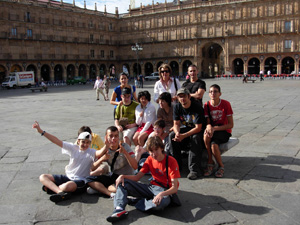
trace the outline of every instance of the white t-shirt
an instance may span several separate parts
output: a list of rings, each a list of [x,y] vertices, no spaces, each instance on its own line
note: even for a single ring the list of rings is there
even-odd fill
[[[156,109],[154,105],[150,102],[149,101],[144,111],[143,117],[140,117],[140,114],[143,110],[140,103],[135,109],[136,123],[136,124],[140,126],[144,123],[146,124],[140,132],[141,133],[148,130],[151,125],[153,125],[156,119]]]
[[[160,94],[165,93],[163,92],[168,92],[170,93],[172,98],[176,95],[176,88],[174,82],[174,78],[171,78],[172,80],[168,87],[164,87],[164,86],[160,80],[155,83],[154,90],[154,101],[156,102]],[[175,79],[177,84],[177,90],[181,88],[181,87],[180,83],[178,79]]]
[[[63,143],[62,154],[66,154],[70,156],[70,160],[68,165],[65,168],[65,172],[68,178],[72,180],[83,180],[88,176],[90,175],[90,170],[93,163],[95,159],[95,155],[96,151],[95,149],[88,148],[87,150],[83,151],[80,150],[78,145],[72,143],[64,142]]]

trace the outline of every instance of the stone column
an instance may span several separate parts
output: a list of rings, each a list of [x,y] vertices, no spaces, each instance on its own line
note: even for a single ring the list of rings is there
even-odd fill
[[[90,67],[89,66],[90,65],[86,66],[86,79],[90,79]]]
[[[177,63],[179,64],[179,76],[185,75],[183,73],[183,67],[181,62]]]
[[[282,66],[280,61],[279,63],[278,61],[277,66],[277,74],[281,74],[281,66]]]
[[[244,61],[244,74],[246,72],[248,75],[248,62],[246,61]]]
[[[62,78],[65,82],[67,79],[67,67],[63,65],[62,68],[63,72],[62,74]]]
[[[38,81],[41,81],[41,68],[37,68],[37,74],[35,76],[37,77]]]
[[[54,68],[50,67],[50,81],[54,81]]]

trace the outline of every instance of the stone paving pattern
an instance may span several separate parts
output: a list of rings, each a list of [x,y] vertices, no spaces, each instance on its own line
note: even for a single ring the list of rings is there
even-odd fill
[[[139,212],[132,206],[127,207],[129,218],[116,224],[162,224],[166,225],[191,224],[300,224],[300,197],[299,193],[300,187],[300,124],[300,80],[267,80],[260,82],[243,84],[240,79],[225,80],[206,79],[207,88],[214,83],[220,84],[223,93],[221,97],[231,101],[234,113],[234,121],[233,136],[238,137],[241,142],[222,156],[225,163],[225,175],[224,179],[204,178],[193,181],[187,179],[187,167],[183,170],[180,182],[179,195],[183,203],[182,207],[170,207],[160,213],[152,214]],[[0,90],[1,124],[0,141],[0,224],[108,224],[105,219],[113,211],[113,201],[99,196],[83,194],[61,203],[55,204],[49,200],[49,196],[41,190],[41,185],[38,178],[41,173],[64,173],[64,168],[68,161],[68,157],[61,154],[61,150],[30,127],[35,120],[40,121],[41,128],[63,140],[74,142],[79,128],[83,125],[89,125],[93,132],[100,134],[103,139],[106,127],[113,125],[113,106],[102,100],[96,101],[92,85],[51,87],[47,91],[33,93],[27,89]],[[145,82],[145,87],[152,95],[154,82]],[[208,101],[207,91],[203,100]]]

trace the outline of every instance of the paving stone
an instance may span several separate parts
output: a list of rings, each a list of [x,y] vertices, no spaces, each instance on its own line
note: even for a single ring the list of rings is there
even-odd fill
[[[239,138],[240,143],[221,156],[225,165],[225,175],[224,179],[208,178],[200,178],[194,181],[187,180],[188,168],[184,168],[180,178],[179,195],[184,206],[168,208],[156,214],[139,212],[132,205],[126,208],[129,212],[128,219],[116,224],[164,224],[168,225],[191,224],[275,224],[299,224],[300,150],[300,115],[299,80],[267,80],[259,83],[243,85],[240,79],[206,79],[206,88],[215,83],[222,87],[222,98],[231,101],[234,113],[234,121],[233,136]],[[47,93],[37,93],[33,95],[26,89],[0,90],[0,105],[3,115],[0,133],[0,224],[76,224],[109,224],[105,218],[111,214],[113,209],[113,200],[95,195],[83,194],[57,204],[49,201],[49,195],[42,191],[39,177],[41,173],[62,174],[69,161],[69,156],[61,154],[61,149],[47,140],[30,127],[35,120],[39,121],[42,128],[64,141],[75,143],[78,129],[84,125],[90,126],[92,130],[103,138],[107,127],[113,124],[113,106],[107,101],[96,101],[92,85],[50,87]],[[145,82],[145,89],[153,94],[154,82]],[[209,98],[206,91],[203,100],[207,102]],[[113,82],[110,93],[117,84]],[[142,181],[147,181],[147,175]]]

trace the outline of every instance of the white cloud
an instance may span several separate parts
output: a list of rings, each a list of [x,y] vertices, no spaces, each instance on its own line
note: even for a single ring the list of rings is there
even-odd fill
[[[115,13],[115,10],[117,6],[118,8],[119,14],[127,13],[129,8],[130,2],[130,0],[123,1],[121,0],[102,0],[104,1],[98,0],[86,0],[86,8],[94,10],[95,8],[95,3],[97,3],[97,10],[103,12],[104,10],[104,5],[106,5],[106,11],[109,13]],[[152,0],[136,0],[135,2],[135,6],[136,8],[140,7],[141,1],[143,5],[145,5],[152,4]],[[84,0],[75,0],[75,5],[79,7],[84,7]],[[159,3],[163,3],[166,1],[164,0],[154,0],[154,3],[159,2]],[[73,4],[73,0],[63,0],[64,2]]]

